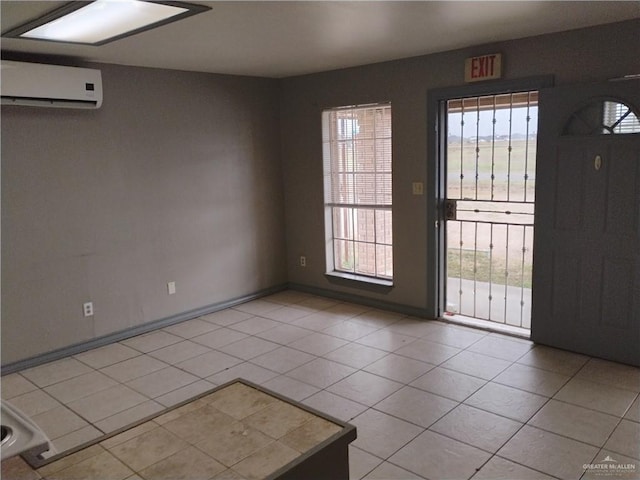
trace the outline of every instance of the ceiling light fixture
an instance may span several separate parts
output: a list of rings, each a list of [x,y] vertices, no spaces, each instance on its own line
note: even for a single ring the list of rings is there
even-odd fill
[[[74,1],[44,16],[5,33],[2,37],[7,37],[92,45],[100,45],[154,28],[209,10],[210,7],[179,2],[169,1],[117,0],[96,0],[91,2],[81,1]]]

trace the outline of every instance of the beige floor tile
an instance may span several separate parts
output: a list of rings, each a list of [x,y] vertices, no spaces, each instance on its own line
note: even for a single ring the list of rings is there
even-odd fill
[[[415,337],[422,337],[431,333],[442,330],[444,326],[436,322],[432,322],[414,318],[407,317],[403,318],[399,318],[390,325],[386,325],[387,329],[399,333]]]
[[[635,401],[628,410],[625,416],[626,419],[634,421],[640,423],[640,396],[638,396]]]
[[[57,472],[50,477],[45,477],[57,480],[86,480],[90,479],[113,480],[123,480],[135,473],[110,453],[105,451],[95,456],[86,459]]]
[[[130,428],[120,433],[101,441],[100,445],[108,450],[118,445],[126,442],[134,438],[157,428],[160,425],[154,421],[147,421],[135,427]]]
[[[113,364],[121,362],[140,355],[140,352],[119,343],[115,343],[91,350],[75,355],[76,359],[89,366],[96,369],[100,369]]]
[[[166,394],[156,397],[155,401],[166,407],[171,407],[177,404],[190,399],[214,388],[214,384],[205,380],[200,380],[172,391]]]
[[[273,310],[268,311],[261,314],[262,318],[263,317],[281,322],[285,322],[288,323],[309,315],[313,310],[298,306],[286,306],[281,308]]]
[[[356,343],[350,343],[346,345],[330,352],[323,357],[325,358],[340,363],[344,364],[357,369],[361,369],[382,358],[388,355],[388,352]]]
[[[1,377],[0,384],[1,395],[2,399],[9,400],[14,397],[36,390],[38,387],[19,374],[17,373],[12,374]]]
[[[408,470],[415,472],[427,478],[436,479],[468,479],[490,458],[491,454],[449,438],[427,430],[391,457],[389,461]]]
[[[334,384],[327,389],[330,392],[366,405],[372,406],[401,388],[402,384],[363,371],[359,371]]]
[[[460,351],[460,349],[437,343],[424,340],[417,340],[395,351],[396,354],[409,357],[418,360],[435,365],[438,365],[457,355]]]
[[[225,466],[193,447],[187,447],[187,448],[167,457],[148,467],[140,471],[140,476],[146,480],[190,480],[199,479],[203,480],[212,478],[226,469]]]
[[[237,421],[232,417],[219,411],[210,405],[208,405],[196,412],[187,413],[175,419],[163,424],[164,427],[191,444],[197,444],[205,441],[212,436],[212,432],[216,431],[222,427],[233,424]]]
[[[27,416],[31,417],[61,406],[62,404],[42,390],[36,390],[20,395],[11,399],[8,403],[17,408]]]
[[[437,421],[458,405],[458,403],[440,396],[418,389],[411,387],[404,387],[374,406],[375,409],[424,427],[428,427]]]
[[[464,403],[520,422],[527,422],[548,400],[548,398],[513,388],[493,383],[488,383],[466,400]]]
[[[108,450],[136,473],[174,454],[187,448],[188,444],[183,440],[164,428],[158,427],[115,446]]]
[[[412,336],[402,334],[386,328],[374,332],[358,339],[357,343],[384,350],[390,352],[394,352],[399,349],[408,345],[418,339]]]
[[[551,397],[561,389],[569,380],[569,376],[547,371],[529,366],[515,363],[494,378],[494,382],[510,386],[541,395]]]
[[[253,315],[249,313],[243,312],[231,308],[208,314],[198,318],[202,319],[201,320],[213,323],[217,325],[225,327],[238,322],[252,317]]]
[[[54,440],[62,436],[90,425],[83,419],[64,406],[60,406],[31,417],[32,420],[44,431],[48,438]]]
[[[352,446],[349,446],[349,480],[358,480],[362,478],[370,472],[383,461],[381,459],[364,451]]]
[[[594,382],[629,390],[639,394],[640,390],[640,368],[598,359],[592,358],[585,365],[576,375],[576,377]]]
[[[336,300],[320,296],[312,295],[310,297],[303,300],[297,303],[298,308],[304,308],[318,311],[321,310],[325,310],[329,308],[334,307],[340,304],[340,302]]]
[[[525,425],[497,454],[517,463],[562,479],[579,479],[584,471],[583,465],[590,463],[599,450],[598,448],[564,437],[532,427]]]
[[[304,404],[321,412],[325,413],[343,421],[347,422],[354,418],[369,408],[366,406],[323,390],[305,399]]]
[[[589,357],[566,351],[541,345],[537,345],[516,361],[519,363],[565,375],[575,375],[589,359]]]
[[[249,428],[239,421],[234,423],[219,427],[213,432],[203,441],[196,444],[195,446],[202,451],[228,467],[234,466],[235,464],[273,442],[272,438],[258,431]]]
[[[324,330],[323,333],[337,337],[349,341],[355,341],[378,330],[378,328],[365,325],[361,323],[349,321],[348,320],[330,327]]]
[[[382,459],[386,459],[425,430],[415,425],[378,411],[370,409],[353,419],[350,423],[356,426],[358,434],[358,438],[351,444],[361,449]]]
[[[238,473],[231,469],[228,469],[215,476],[212,480],[247,480],[243,477]]]
[[[309,294],[302,292],[294,290],[284,290],[277,293],[264,297],[264,300],[282,305],[294,305],[303,301],[313,298],[313,296]]]
[[[233,469],[249,480],[261,480],[298,457],[299,453],[289,447],[278,442],[272,442],[263,448],[250,455],[234,465]]]
[[[33,470],[20,456],[14,456],[1,461],[0,478],[7,480],[38,480],[42,478],[38,472]]]
[[[266,300],[262,299],[255,300],[240,304],[233,307],[233,309],[239,311],[249,313],[253,315],[259,315],[277,309],[282,308],[282,306],[276,303],[270,302]]]
[[[283,345],[289,344],[313,333],[313,331],[292,325],[282,325],[256,334],[257,337]]]
[[[178,363],[211,351],[211,349],[200,344],[186,340],[159,349],[152,352],[148,355],[168,364],[174,365]],[[207,324],[207,322],[201,322]]]
[[[310,362],[287,373],[288,376],[320,388],[325,388],[341,380],[356,371],[354,368],[322,358],[318,358]]]
[[[89,425],[55,439],[54,446],[57,452],[64,452],[97,439],[103,436],[103,432],[93,426]]]
[[[126,383],[127,386],[149,398],[155,398],[200,380],[197,377],[175,367],[165,368]]]
[[[219,350],[225,353],[241,359],[247,360],[276,349],[280,347],[279,344],[255,337],[249,337],[220,348]]]
[[[316,333],[318,332],[306,336],[289,344],[289,347],[314,355],[324,355],[349,343],[347,341],[333,336],[322,333]]]
[[[538,411],[529,422],[530,425],[589,444],[602,447],[620,420],[617,417],[555,400],[551,400]]]
[[[249,335],[254,335],[261,332],[266,331],[272,328],[282,325],[282,323],[277,321],[257,316],[233,324],[229,328],[236,330]]]
[[[68,403],[68,407],[89,421],[94,423],[140,404],[148,400],[146,397],[123,385],[118,385]]]
[[[611,436],[605,444],[605,449],[633,458],[640,460],[640,423],[635,422],[623,419],[616,428]]]
[[[232,343],[248,337],[248,335],[239,331],[228,329],[230,328],[219,328],[221,329],[191,338],[190,340],[213,349],[220,348]]]
[[[101,420],[95,422],[95,426],[97,427],[106,433],[109,433],[128,426],[135,422],[140,421],[160,412],[165,408],[162,405],[152,400],[148,400]]]
[[[403,469],[385,461],[364,477],[364,480],[423,480],[423,477]]]
[[[242,360],[218,351],[211,351],[209,352],[179,363],[176,365],[179,369],[184,370],[200,378],[205,378],[225,370],[242,362]]]
[[[451,326],[447,326],[447,327],[429,332],[423,336],[424,339],[430,341],[447,345],[458,348],[468,348],[486,336],[486,332],[476,331],[471,331]]]
[[[36,367],[21,371],[20,374],[36,385],[41,388],[93,371],[86,365],[73,358],[66,358],[64,359],[52,362]]]
[[[287,347],[281,347],[251,360],[251,362],[268,369],[280,373],[285,373],[306,363],[312,360],[316,357],[307,353]]]
[[[307,452],[332,436],[342,431],[342,427],[317,416],[315,416],[308,421],[280,438],[280,442],[288,446],[301,453]]]
[[[316,387],[285,375],[281,375],[264,382],[263,386],[287,398],[297,401],[302,401],[320,391],[320,389]]]
[[[167,364],[148,355],[141,355],[116,364],[111,365],[100,370],[101,372],[118,381],[119,382],[126,382],[142,376],[147,375],[153,372],[167,367]]]
[[[239,420],[246,418],[276,403],[281,402],[278,399],[250,386],[240,383],[236,383],[217,391],[208,396],[205,401],[218,410]]]
[[[348,304],[348,306],[353,308],[354,310],[358,308],[364,308],[364,311],[350,318],[352,320],[372,326],[377,326],[382,328],[391,326],[408,317],[402,314],[398,313],[368,308],[352,304]],[[331,312],[334,308],[330,308],[326,310],[327,313]],[[418,322],[426,322],[423,320],[419,319]]]
[[[337,317],[344,320],[349,319],[355,319],[357,316],[365,314],[367,312],[374,311],[369,307],[365,306],[351,303],[346,303],[340,302],[323,310],[323,313]]]
[[[40,475],[44,477],[52,476],[55,473],[68,468],[90,458],[94,457],[106,452],[106,450],[100,445],[96,444],[72,454],[65,456],[60,459],[53,462],[42,467],[37,470]]]
[[[147,353],[181,341],[184,339],[161,330],[158,330],[131,338],[120,342],[124,345],[139,351],[143,353]]]
[[[239,378],[261,385],[279,375],[278,373],[253,364],[248,362],[246,362],[234,366],[208,377],[207,380],[217,385],[221,385]]]
[[[188,339],[213,331],[219,328],[220,326],[197,318],[186,321],[164,328],[165,331],[173,335],[176,335],[183,338]]]
[[[294,325],[303,328],[311,330],[316,332],[320,332],[334,325],[341,323],[344,319],[337,315],[332,314],[326,311],[315,313],[301,318],[291,323]]]
[[[601,384],[578,378],[572,378],[554,397],[555,399],[570,403],[602,412],[618,416],[623,416],[635,398],[635,393],[630,391],[611,386],[604,386]]]
[[[483,338],[469,347],[469,351],[475,352],[509,361],[516,361],[527,353],[534,345],[532,342],[515,341],[505,336],[498,336],[488,335]]]
[[[316,417],[307,411],[282,401],[278,401],[255,413],[242,419],[244,424],[277,440],[292,431],[300,427]]]
[[[93,371],[56,384],[45,388],[46,392],[60,401],[64,403],[68,403],[75,400],[114,386],[119,383],[98,371]]]
[[[479,353],[468,351],[464,351],[443,363],[441,366],[453,370],[487,380],[491,380],[509,367],[511,362]]]
[[[435,367],[433,365],[410,358],[391,353],[386,356],[366,366],[363,370],[401,383],[408,383],[416,379]]]
[[[554,480],[554,478],[543,473],[517,464],[494,455],[472,478],[472,480]]]
[[[521,428],[523,424],[488,412],[464,405],[460,405],[429,428],[431,430],[489,452],[495,453]]]
[[[438,367],[431,370],[417,379],[410,383],[411,386],[445,397],[461,402],[463,401],[487,383],[485,380],[458,372],[453,370],[449,370],[441,367]]]

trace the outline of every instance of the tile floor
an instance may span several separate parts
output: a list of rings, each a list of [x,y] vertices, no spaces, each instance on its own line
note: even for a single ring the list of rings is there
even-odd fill
[[[92,440],[240,376],[358,426],[358,437],[350,448],[351,479],[586,479],[601,478],[602,472],[584,468],[593,463],[627,467],[617,478],[640,479],[640,369],[532,344],[525,340],[444,323],[427,321],[292,291],[287,291],[1,378],[2,396],[33,418],[51,438],[56,449],[62,451]]]

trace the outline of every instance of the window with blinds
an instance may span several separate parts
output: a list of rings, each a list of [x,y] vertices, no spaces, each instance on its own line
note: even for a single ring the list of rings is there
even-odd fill
[[[392,230],[392,196],[391,107],[388,103],[326,110],[322,113],[323,138],[325,211],[327,244],[327,267],[329,271],[349,273],[361,276],[388,280],[393,278]]]

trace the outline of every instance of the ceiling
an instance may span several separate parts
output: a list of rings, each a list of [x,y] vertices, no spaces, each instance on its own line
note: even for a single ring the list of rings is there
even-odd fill
[[[481,44],[640,18],[640,1],[307,1],[192,1],[212,7],[207,12],[101,46],[58,44],[26,39],[2,39],[1,46],[3,51],[64,56],[99,62],[205,72],[280,78],[427,54]],[[0,7],[2,33],[69,2],[51,1],[2,1]]]

